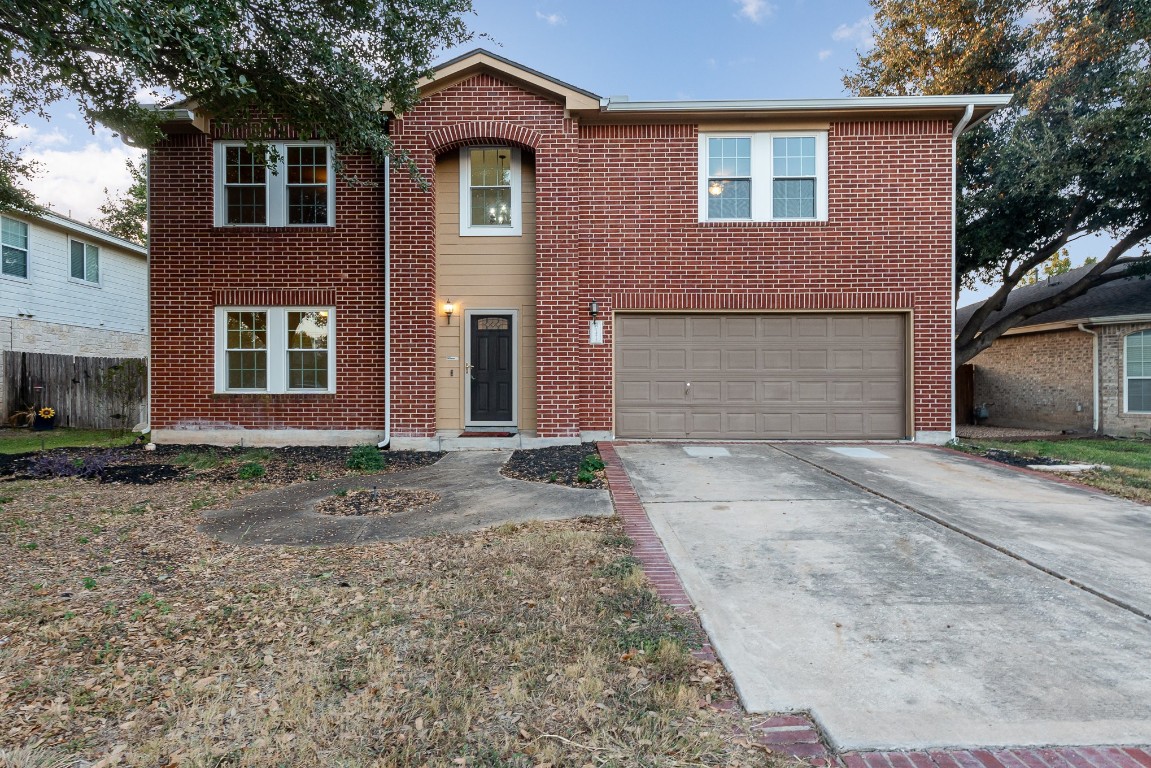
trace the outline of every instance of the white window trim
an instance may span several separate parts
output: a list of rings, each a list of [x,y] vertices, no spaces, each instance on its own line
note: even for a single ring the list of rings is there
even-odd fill
[[[214,348],[215,394],[330,394],[336,392],[336,314],[333,306],[217,306],[215,313],[215,343]],[[329,332],[328,349],[328,387],[324,389],[288,389],[287,313],[295,311],[327,311]],[[227,312],[266,312],[268,321],[267,376],[267,387],[263,389],[228,389],[227,384],[226,353],[227,331],[226,316]]]
[[[1131,376],[1127,373],[1128,369],[1128,342],[1134,336],[1143,333],[1151,333],[1151,329],[1144,331],[1134,331],[1123,336],[1123,353],[1122,368],[1124,399],[1124,413],[1137,414],[1146,414],[1151,413],[1151,411],[1134,411],[1130,409],[1129,396],[1129,384],[1132,379],[1145,380],[1151,378],[1147,376]]]
[[[460,236],[513,237],[522,236],[523,224],[523,209],[521,192],[522,182],[521,150],[515,147],[499,146],[465,146],[460,149]],[[478,149],[509,149],[511,153],[511,208],[513,217],[511,226],[489,225],[471,225],[470,151]]]
[[[22,224],[25,228],[25,248],[19,248],[11,245],[5,246],[17,250],[22,250],[25,255],[25,274],[22,276],[4,272],[0,265],[0,277],[6,279],[27,282],[30,280],[31,270],[30,248],[32,236],[32,228],[28,223],[12,217],[2,216],[0,220],[6,219],[12,221]],[[69,277],[70,275],[70,244],[69,246]]]
[[[742,221],[765,222],[822,222],[828,220],[828,135],[826,131],[777,131],[773,132],[712,132],[699,134],[698,153],[698,214],[700,222],[738,222]],[[814,218],[777,218],[772,216],[773,206],[773,162],[772,141],[776,138],[791,138],[796,137],[816,138],[816,209]],[[714,219],[708,217],[708,141],[712,138],[746,138],[751,140],[751,219],[722,218]]]
[[[69,282],[96,288],[102,287],[104,278],[104,265],[101,256],[101,249],[99,245],[80,238],[69,236],[67,250],[67,269]],[[79,279],[73,275],[71,269],[72,247],[73,242],[83,243],[86,248],[90,246],[96,249],[98,279],[94,281],[87,279],[87,257],[85,253],[85,277]]]
[[[335,225],[335,203],[334,146],[324,142],[290,141],[270,141],[266,145],[274,147],[279,156],[274,175],[270,167],[266,176],[266,221],[261,224],[227,224],[227,210],[225,188],[225,169],[226,149],[230,147],[246,147],[247,143],[240,141],[216,141],[214,145],[214,206],[215,226],[231,228],[289,227],[293,228],[330,227]],[[288,147],[327,146],[327,205],[328,219],[326,224],[288,224],[287,182],[286,161]]]

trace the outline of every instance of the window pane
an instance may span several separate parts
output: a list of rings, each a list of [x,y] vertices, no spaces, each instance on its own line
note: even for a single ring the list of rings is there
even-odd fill
[[[71,255],[70,263],[71,275],[74,279],[84,279],[85,252],[84,243],[77,241],[71,241],[70,245]]]
[[[4,245],[2,248],[2,270],[3,274],[27,278],[27,251]]]
[[[1142,379],[1128,379],[1128,386],[1127,410],[1133,412],[1151,412],[1151,378],[1144,378]]]
[[[327,147],[308,146],[306,147],[288,147],[287,152],[287,184],[293,184],[319,185],[327,183]]]
[[[226,170],[225,178],[226,184],[265,184],[267,169],[263,156],[252,152],[247,147],[227,147],[225,151],[226,160],[225,165]]]
[[[98,247],[90,245],[85,245],[85,279],[91,282],[99,282],[99,251]]]
[[[20,249],[27,250],[27,235],[28,229],[26,223],[14,219],[6,218],[0,219],[2,235],[0,242],[5,245]]]
[[[328,353],[324,351],[301,351],[291,350],[288,354],[288,389],[328,389]]]
[[[266,220],[266,191],[264,187],[228,187],[226,191],[227,207],[227,224],[263,224]]]
[[[324,186],[288,186],[288,224],[328,224],[327,204],[328,196],[328,188]]]
[[[498,188],[473,188],[471,192],[471,226],[512,226],[512,218],[510,209],[511,201],[511,189]]]
[[[267,312],[227,312],[227,349],[232,350],[265,350],[267,346]]]
[[[747,219],[751,218],[750,180],[742,179],[714,179],[709,182],[708,195],[708,219]]]
[[[816,142],[814,137],[788,137],[773,139],[773,155],[774,175],[792,177],[816,175]]]
[[[780,180],[773,181],[773,218],[815,218],[815,181],[812,179]]]
[[[710,138],[708,146],[708,177],[751,177],[751,138]]]
[[[328,312],[324,311],[313,310],[309,311],[287,312],[288,350],[298,350],[327,349],[329,334]]]
[[[1126,376],[1144,376],[1151,377],[1151,331],[1143,331],[1127,335],[1126,340]]]
[[[470,151],[470,162],[471,186],[510,186],[512,182],[511,150],[507,148],[497,148],[495,149],[478,149]]]
[[[227,372],[227,388],[232,389],[266,389],[267,376],[266,351],[229,351],[226,356]]]

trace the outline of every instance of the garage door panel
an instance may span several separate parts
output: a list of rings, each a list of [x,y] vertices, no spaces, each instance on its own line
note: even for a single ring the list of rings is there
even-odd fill
[[[692,349],[690,357],[690,370],[695,371],[718,371],[722,369],[722,351],[718,349]]]
[[[798,313],[794,314],[744,314],[620,315],[616,327],[616,431],[621,437],[694,438],[898,438],[906,434],[906,395],[905,318],[899,314],[865,313]]]

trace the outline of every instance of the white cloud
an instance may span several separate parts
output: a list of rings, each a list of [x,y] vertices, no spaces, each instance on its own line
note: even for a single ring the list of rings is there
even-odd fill
[[[83,221],[88,221],[99,217],[99,207],[106,199],[104,189],[108,188],[113,195],[127,188],[131,182],[125,163],[130,159],[135,160],[142,152],[116,141],[98,142],[94,140],[78,148],[63,149],[34,140],[24,154],[25,158],[37,162],[39,173],[25,184],[41,204],[49,205],[58,213]]]
[[[821,62],[827,60],[831,56],[833,52],[829,49],[823,49],[818,52],[818,58]]]
[[[538,10],[535,12],[536,18],[546,23],[551,26],[558,26],[566,24],[567,20],[564,16],[558,13],[548,13],[546,14]]]
[[[740,6],[737,16],[741,16],[755,23],[759,23],[770,17],[775,12],[775,6],[767,2],[767,0],[733,0],[736,4]]]
[[[872,18],[870,16],[861,18],[853,24],[840,24],[831,34],[832,39],[842,42],[852,42],[858,49],[863,50],[871,48],[874,44],[874,37],[872,23]]]

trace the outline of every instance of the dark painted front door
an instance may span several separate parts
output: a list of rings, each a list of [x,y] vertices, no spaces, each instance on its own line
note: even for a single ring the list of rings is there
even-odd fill
[[[500,422],[509,423],[513,421],[512,405],[513,399],[513,353],[512,317],[508,315],[471,315],[470,320],[471,350],[471,392],[469,422],[474,423]]]

